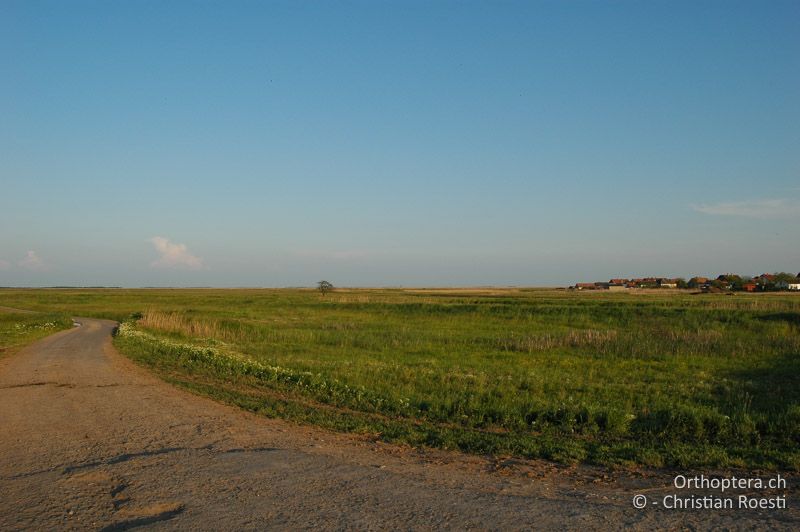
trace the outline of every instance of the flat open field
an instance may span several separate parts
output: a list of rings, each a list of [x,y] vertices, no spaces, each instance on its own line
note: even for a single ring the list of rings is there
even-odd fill
[[[65,315],[112,318],[124,323],[114,342],[118,350],[173,383],[260,413],[393,441],[481,453],[548,458],[563,462],[684,467],[733,467],[799,470],[800,458],[800,297],[790,294],[693,295],[681,292],[592,294],[547,290],[337,290],[325,296],[311,290],[77,290],[7,290],[0,291],[0,305],[48,312],[47,317],[14,316],[53,328],[66,326]],[[8,346],[14,334],[0,334],[0,349]]]

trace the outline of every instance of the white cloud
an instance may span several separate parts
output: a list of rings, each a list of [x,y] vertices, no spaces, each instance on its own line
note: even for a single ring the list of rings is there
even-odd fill
[[[171,242],[168,238],[156,236],[149,239],[160,255],[158,259],[150,264],[152,267],[161,268],[182,268],[194,270],[204,269],[203,260],[191,254],[185,244],[178,244]]]
[[[0,259],[0,270],[5,270],[9,269],[11,265],[10,262],[6,261],[7,260]]]
[[[24,258],[18,262],[18,266],[21,268],[33,271],[41,271],[46,269],[46,265],[43,260],[39,257],[35,251],[29,250]]]
[[[698,212],[711,215],[728,216],[734,216],[763,219],[789,218],[800,217],[800,200],[794,199],[762,199],[737,202],[728,202],[712,204],[691,205],[692,209]]]

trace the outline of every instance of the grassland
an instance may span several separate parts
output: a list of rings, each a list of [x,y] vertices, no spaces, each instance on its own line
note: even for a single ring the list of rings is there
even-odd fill
[[[58,331],[72,326],[72,322],[67,315],[60,313],[28,313],[0,308],[0,357],[12,354],[33,341]]]
[[[0,305],[115,319],[127,322],[114,341],[120,351],[174,383],[260,413],[388,440],[474,452],[548,458],[564,462],[687,467],[737,467],[799,470],[800,458],[800,296],[784,294],[692,295],[687,293],[589,294],[535,290],[472,290],[468,291],[338,290],[324,297],[309,290],[2,290]]]

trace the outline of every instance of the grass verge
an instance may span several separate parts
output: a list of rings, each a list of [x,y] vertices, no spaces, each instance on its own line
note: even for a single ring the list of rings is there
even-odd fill
[[[629,423],[625,433],[610,428],[608,414],[579,410],[543,411],[536,416],[543,420],[538,429],[531,422],[524,431],[500,427],[477,427],[465,422],[448,422],[427,417],[425,412],[409,401],[394,404],[364,387],[352,387],[337,380],[327,380],[323,375],[265,364],[223,348],[183,343],[138,330],[131,321],[122,324],[115,340],[116,346],[135,361],[153,370],[169,382],[197,393],[270,417],[278,417],[301,423],[308,423],[334,430],[367,435],[384,441],[459,450],[471,453],[543,458],[565,463],[586,462],[604,465],[643,465],[692,468],[729,466],[797,470],[800,409],[791,410],[778,427],[757,426],[750,418],[734,419],[676,405],[673,410],[660,410],[642,420]]]
[[[0,357],[8,356],[18,351],[27,345],[39,339],[58,331],[72,327],[72,320],[63,313],[29,313],[6,311],[0,311]]]

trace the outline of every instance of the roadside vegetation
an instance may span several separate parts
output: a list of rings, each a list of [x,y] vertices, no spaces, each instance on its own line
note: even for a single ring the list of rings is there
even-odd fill
[[[17,351],[26,345],[38,339],[63,329],[71,328],[72,322],[67,315],[50,313],[46,314],[34,313],[25,313],[0,310],[0,357],[9,355]]]
[[[687,293],[573,293],[549,290],[336,290],[323,296],[314,290],[3,290],[1,303],[24,308],[50,309],[123,321],[114,343],[120,351],[178,385],[263,414],[362,434],[371,438],[480,453],[547,458],[563,462],[681,467],[733,467],[800,470],[800,297],[789,294],[692,295]]]

